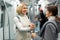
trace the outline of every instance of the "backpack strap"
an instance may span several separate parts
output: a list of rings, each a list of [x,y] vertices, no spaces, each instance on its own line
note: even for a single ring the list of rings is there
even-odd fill
[[[19,17],[17,15],[16,17],[18,18],[19,22],[21,22]],[[16,25],[16,29],[18,29],[19,30],[17,26]]]
[[[52,22],[48,22],[46,25],[49,23],[53,24],[56,29],[56,32],[58,32],[57,26]]]
[[[17,16],[16,17],[18,18],[19,22],[21,22],[20,18]]]

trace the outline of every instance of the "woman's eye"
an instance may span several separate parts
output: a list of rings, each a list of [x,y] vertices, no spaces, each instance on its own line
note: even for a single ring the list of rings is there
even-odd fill
[[[24,9],[27,9],[25,6]]]

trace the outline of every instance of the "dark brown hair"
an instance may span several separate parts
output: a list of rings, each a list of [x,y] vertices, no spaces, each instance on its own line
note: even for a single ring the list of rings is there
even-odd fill
[[[52,12],[52,16],[57,16],[58,14],[58,7],[53,5],[52,6],[48,6],[47,9],[49,12]]]

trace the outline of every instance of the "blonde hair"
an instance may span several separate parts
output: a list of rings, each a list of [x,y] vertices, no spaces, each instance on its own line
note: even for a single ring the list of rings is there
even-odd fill
[[[22,9],[25,5],[26,6],[28,5],[26,3],[22,3],[18,5],[16,11],[19,15],[22,14]]]

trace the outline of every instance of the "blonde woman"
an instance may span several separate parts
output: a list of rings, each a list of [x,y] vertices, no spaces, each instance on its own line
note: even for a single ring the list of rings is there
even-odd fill
[[[16,40],[31,40],[31,35],[29,31],[34,29],[34,24],[31,24],[31,23],[28,18],[26,14],[27,12],[27,5],[25,3],[21,3],[17,8],[17,13],[18,13],[16,17],[14,19],[15,24],[16,28]]]

